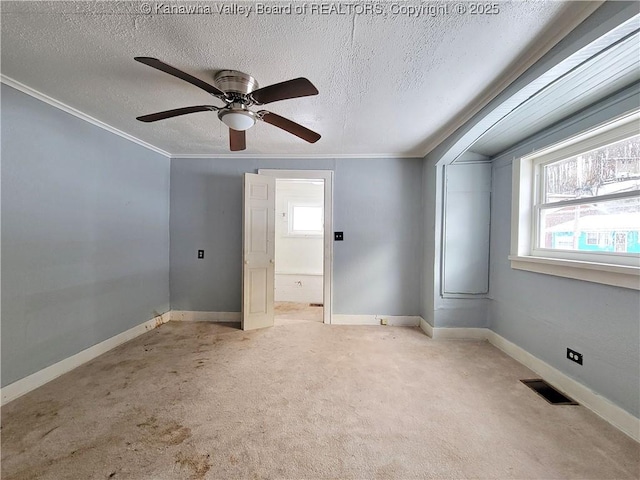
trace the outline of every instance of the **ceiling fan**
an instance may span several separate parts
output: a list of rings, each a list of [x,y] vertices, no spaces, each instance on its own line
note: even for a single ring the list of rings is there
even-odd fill
[[[137,117],[138,121],[151,122],[202,111],[216,111],[219,119],[229,127],[231,152],[246,149],[246,140],[245,131],[252,127],[258,119],[288,132],[310,143],[314,143],[321,138],[319,134],[288,119],[266,110],[253,111],[248,108],[257,105],[262,105],[286,99],[317,95],[319,90],[306,78],[298,78],[260,88],[256,80],[248,74],[234,70],[222,70],[214,75],[214,86],[157,59],[148,57],[134,57],[135,60],[181,79],[207,92],[223,101],[225,106],[202,105],[179,108]]]

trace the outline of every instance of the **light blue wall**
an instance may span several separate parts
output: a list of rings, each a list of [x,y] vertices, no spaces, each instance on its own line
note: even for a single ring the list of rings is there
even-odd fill
[[[423,164],[422,187],[422,214],[421,219],[424,224],[424,247],[421,277],[421,315],[424,320],[432,326],[435,326],[435,303],[436,293],[435,291],[436,279],[439,275],[439,271],[435,267],[437,263],[435,256],[437,239],[436,228],[436,202],[438,190],[437,185],[437,168],[434,164],[430,163],[425,160]]]
[[[487,307],[488,301],[484,294],[467,298],[445,298],[442,294],[442,263],[443,245],[442,241],[444,218],[444,165],[437,165],[437,155],[434,159],[430,154],[424,159],[422,186],[422,200],[423,210],[421,218],[425,226],[425,234],[423,259],[421,277],[422,286],[421,305],[421,315],[432,327],[445,328],[481,328],[488,327]],[[488,255],[488,247],[484,252],[478,252],[477,258]],[[457,218],[448,218],[449,222],[456,222]]]
[[[564,69],[556,70],[561,63],[612,29],[627,21],[637,14],[637,2],[605,2],[596,11],[559,42],[546,54],[461,126],[425,156],[423,206],[425,210],[422,219],[426,222],[424,262],[421,278],[422,284],[421,312],[424,319],[435,327],[489,327],[488,307],[490,302],[485,298],[443,298],[441,285],[442,253],[442,228],[444,221],[442,200],[445,194],[444,166],[468,156],[467,160],[480,156],[469,151],[479,137],[510,111],[529,98],[547,81]],[[485,250],[484,255],[490,254]]]
[[[2,386],[7,385],[169,310],[169,159],[61,111],[3,84],[1,88],[2,176],[1,180],[2,290]]]
[[[511,269],[508,258],[510,246],[511,222],[512,160],[589,128],[638,106],[640,96],[636,87],[601,103],[564,123],[538,135],[494,160],[493,176],[490,289],[492,299],[489,306],[490,326],[492,330],[600,394],[636,416],[640,416],[640,291]],[[584,355],[584,364],[581,366],[566,359],[566,347],[574,349]]]
[[[175,310],[239,312],[241,308],[242,194],[242,174],[264,168],[334,170],[334,231],[344,231],[345,241],[334,243],[333,300],[333,314],[356,314],[418,315],[420,311],[420,281],[423,246],[421,202],[422,161],[418,159],[288,159],[284,160],[222,159],[199,159],[177,158],[171,162],[171,306]],[[198,249],[205,249],[205,258],[199,261],[195,255]]]

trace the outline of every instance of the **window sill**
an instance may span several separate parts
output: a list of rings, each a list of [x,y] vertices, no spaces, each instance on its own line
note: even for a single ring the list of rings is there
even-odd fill
[[[558,276],[580,280],[632,289],[640,290],[640,267],[609,264],[542,257],[511,255],[507,258],[511,261],[511,268],[550,275]]]

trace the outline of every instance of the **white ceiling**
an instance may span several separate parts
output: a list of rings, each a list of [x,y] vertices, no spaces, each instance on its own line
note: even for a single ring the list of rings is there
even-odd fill
[[[262,86],[301,76],[309,78],[320,91],[319,96],[275,102],[266,108],[321,133],[322,139],[316,145],[307,143],[268,124],[260,123],[247,132],[247,155],[284,155],[315,156],[370,155],[423,156],[441,139],[444,129],[456,127],[484,97],[525,65],[531,54],[550,38],[557,40],[583,19],[599,2],[550,1],[498,2],[500,12],[495,15],[455,14],[455,3],[447,3],[449,14],[417,17],[391,14],[391,2],[383,2],[384,15],[295,14],[257,15],[253,2],[197,2],[190,5],[208,6],[214,13],[201,15],[143,14],[143,2],[2,2],[1,74],[173,155],[190,154],[229,154],[227,130],[212,111],[146,124],[134,120],[136,116],[179,107],[220,102],[194,86],[134,61],[133,56],[152,56],[211,83],[214,71],[234,68],[252,74]],[[215,14],[222,5],[253,6],[250,16]],[[168,2],[148,2],[154,12],[157,5],[172,5]]]

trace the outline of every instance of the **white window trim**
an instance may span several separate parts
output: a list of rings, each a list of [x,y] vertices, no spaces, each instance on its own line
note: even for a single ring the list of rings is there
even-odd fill
[[[640,118],[640,112],[634,112],[564,141],[518,159],[514,159],[512,180],[511,247],[509,258],[512,268],[551,275],[640,290],[640,261],[637,256],[620,255],[627,259],[627,264],[609,263],[594,255],[571,255],[575,258],[566,258],[570,252],[539,250],[534,249],[534,214],[533,206],[536,184],[536,165],[576,155],[625,138],[638,133],[638,122]]]

